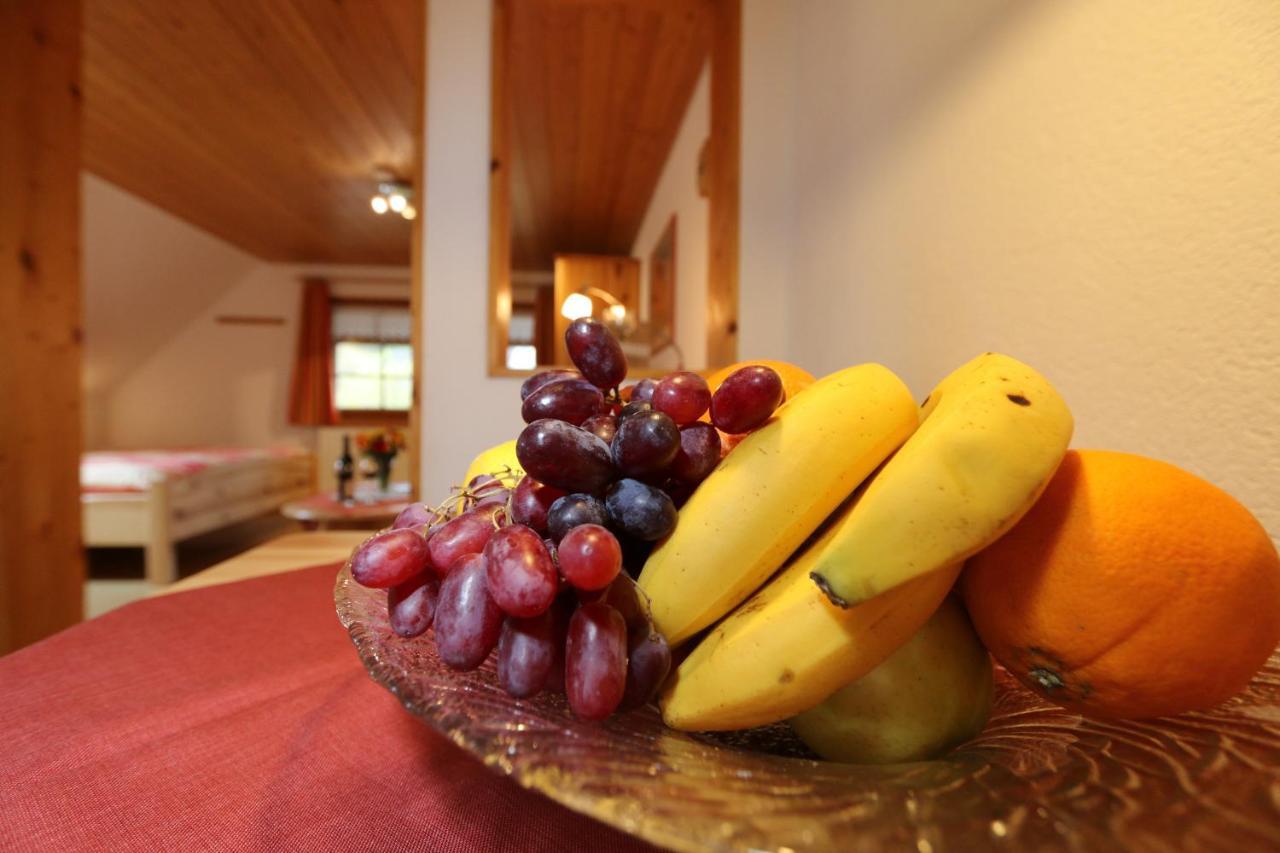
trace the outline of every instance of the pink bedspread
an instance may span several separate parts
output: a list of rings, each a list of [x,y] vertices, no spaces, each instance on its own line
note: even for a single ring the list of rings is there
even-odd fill
[[[88,493],[142,492],[160,480],[189,476],[212,467],[240,464],[262,460],[288,458],[307,454],[303,449],[283,446],[266,448],[201,448],[162,450],[102,451],[85,453],[82,457],[80,469],[81,491]]]

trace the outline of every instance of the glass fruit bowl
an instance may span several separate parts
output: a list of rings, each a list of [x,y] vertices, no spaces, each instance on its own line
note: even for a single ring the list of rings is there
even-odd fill
[[[689,735],[665,728],[653,707],[615,716],[602,724],[575,721],[561,696],[512,699],[498,686],[491,659],[476,672],[455,673],[438,660],[430,636],[404,641],[388,627],[385,592],[360,587],[343,567],[335,587],[336,609],[371,677],[398,697],[407,709],[491,766],[562,804],[659,845],[681,850],[896,849],[930,851],[998,848],[1052,850],[1280,849],[1280,654],[1275,655],[1244,694],[1215,710],[1143,724],[1093,721],[1048,705],[998,669],[994,714],[983,735],[940,760],[880,767],[855,766],[812,760],[784,726],[730,735]]]

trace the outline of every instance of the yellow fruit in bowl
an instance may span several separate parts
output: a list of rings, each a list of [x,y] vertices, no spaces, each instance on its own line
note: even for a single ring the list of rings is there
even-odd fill
[[[963,607],[955,596],[949,596],[921,629],[876,668],[816,706],[790,720],[793,730],[812,749],[826,760],[862,764],[884,764],[936,758],[980,733],[989,718],[993,699],[993,674],[989,655],[978,638]]]
[[[969,560],[962,578],[963,597],[978,633],[997,660],[1029,688],[1058,704],[1088,716],[1139,720],[1214,707],[1244,689],[1280,642],[1280,558],[1266,531],[1244,506],[1219,488],[1171,464],[1126,453],[1086,450],[1069,452],[1038,502],[1008,534]]]
[[[523,471],[517,458],[515,450],[516,440],[512,439],[483,451],[473,459],[459,485],[465,486],[475,477],[482,474],[496,475],[508,469],[512,472],[514,477],[508,485],[512,485],[523,475]]]

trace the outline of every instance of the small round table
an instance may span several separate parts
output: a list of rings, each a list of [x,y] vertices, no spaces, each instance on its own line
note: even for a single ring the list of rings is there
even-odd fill
[[[376,529],[387,526],[398,514],[410,504],[407,494],[394,491],[389,494],[367,495],[358,495],[345,501],[339,501],[334,494],[318,494],[284,504],[280,511],[285,517],[298,521],[308,530],[339,528],[357,528]]]

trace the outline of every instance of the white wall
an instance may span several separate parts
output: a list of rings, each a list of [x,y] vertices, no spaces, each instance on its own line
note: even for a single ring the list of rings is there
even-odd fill
[[[145,361],[179,328],[189,324],[260,263],[252,256],[89,173],[82,173],[82,227],[85,343],[83,378],[86,447],[93,449],[110,444],[105,416],[110,389]]]
[[[1077,417],[1076,446],[1117,448],[1164,458],[1205,476],[1235,494],[1280,537],[1280,132],[1280,5],[1247,0],[1049,3],[996,0],[915,0],[894,4],[811,0],[795,7],[794,218],[784,235],[792,244],[788,331],[792,357],[819,373],[861,360],[880,360],[899,372],[921,397],[950,368],[984,349],[1003,350],[1042,369],[1065,394]],[[748,0],[746,28],[771,5]],[[747,73],[747,113],[763,88]]]
[[[429,4],[425,147],[425,186],[423,260],[423,348],[419,388],[422,416],[421,485],[425,500],[445,495],[477,452],[516,436],[523,425],[519,412],[519,380],[487,377],[488,210],[490,37],[491,4],[464,0],[435,0]]]
[[[706,64],[699,76],[667,159],[648,205],[630,253],[641,262],[641,301],[645,320],[649,303],[649,257],[672,217],[676,215],[676,341],[683,354],[685,367],[696,369],[706,367],[708,280],[708,200],[698,192],[698,161],[701,148],[710,131],[709,68]]]

